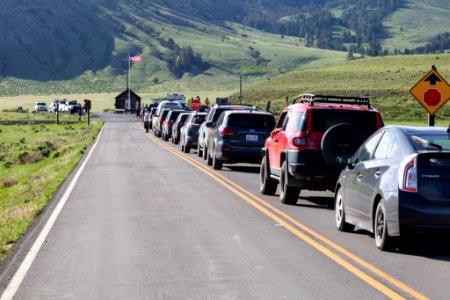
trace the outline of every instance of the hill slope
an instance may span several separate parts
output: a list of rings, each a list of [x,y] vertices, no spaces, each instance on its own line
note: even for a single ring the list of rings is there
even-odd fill
[[[247,84],[272,77],[296,69],[309,69],[344,61],[347,57],[347,52],[316,49],[310,46],[306,48],[307,39],[260,31],[238,23],[252,24],[263,28],[301,17],[298,13],[301,8],[310,9],[321,6],[332,11],[337,20],[347,9],[351,9],[356,0],[285,0],[275,1],[263,0],[182,0],[77,0],[62,2],[58,0],[3,0],[0,12],[0,95],[119,91],[124,88],[127,80],[128,51],[142,57],[142,62],[133,64],[131,73],[132,89],[147,91],[229,89],[237,86],[239,73],[245,75]],[[423,20],[427,14],[443,16],[450,10],[449,4],[444,0],[382,0],[387,2],[398,1],[407,4],[384,20],[386,29],[384,46],[388,47],[424,45],[430,36],[444,32],[450,21],[443,17],[439,19],[439,25],[428,31],[421,31],[419,35],[413,35],[412,15],[417,20]],[[332,32],[342,32],[342,28],[333,27]],[[258,25],[258,17],[266,26]],[[271,20],[267,16],[276,16]]]

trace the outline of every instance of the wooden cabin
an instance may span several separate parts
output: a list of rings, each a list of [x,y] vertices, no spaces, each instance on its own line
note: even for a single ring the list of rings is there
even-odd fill
[[[129,112],[135,113],[137,109],[140,109],[141,105],[141,97],[132,91],[133,90],[126,89],[126,90],[122,92],[122,93],[115,97],[115,105],[114,103],[115,109],[113,110],[117,113],[122,112],[126,113]],[[130,96],[130,100],[128,102],[128,100],[129,95]]]

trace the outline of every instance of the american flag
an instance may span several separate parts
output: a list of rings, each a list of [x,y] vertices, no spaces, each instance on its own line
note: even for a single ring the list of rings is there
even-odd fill
[[[129,57],[130,61],[135,62],[139,62],[141,61],[141,57],[140,56],[136,56],[132,54],[131,53]]]

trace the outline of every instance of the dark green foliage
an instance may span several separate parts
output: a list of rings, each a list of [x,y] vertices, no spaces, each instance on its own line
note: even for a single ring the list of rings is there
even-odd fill
[[[184,73],[203,72],[201,71],[207,70],[210,66],[209,62],[204,61],[201,55],[194,52],[191,46],[180,47],[172,38],[167,39],[159,38],[158,40],[160,44],[169,49],[168,53],[164,54],[160,53],[161,58],[166,61],[173,75],[178,78],[182,77]]]

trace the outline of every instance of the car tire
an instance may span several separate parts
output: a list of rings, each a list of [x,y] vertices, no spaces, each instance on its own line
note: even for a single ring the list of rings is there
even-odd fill
[[[211,154],[207,152],[207,165],[210,166],[212,165],[213,161],[213,159],[211,155],[209,155]],[[206,147],[205,150],[207,149]]]
[[[184,153],[190,153],[190,147],[186,145],[184,147]]]
[[[163,139],[164,141],[168,141],[168,136],[165,134],[163,134]]]
[[[223,165],[223,162],[217,159],[217,156],[215,150],[213,153],[212,163],[213,169],[217,170],[221,170]]]
[[[394,245],[394,239],[388,235],[388,230],[386,216],[386,212],[384,202],[382,198],[378,203],[375,213],[373,223],[373,228],[375,243],[378,249],[383,251],[387,251],[393,249]]]
[[[365,137],[362,131],[354,125],[346,123],[342,123],[330,127],[324,134],[321,141],[321,150],[324,161],[330,165],[340,167],[345,165],[345,161],[338,161],[339,156],[341,159],[350,158],[355,153],[358,148],[364,141]]]
[[[282,164],[280,179],[280,199],[283,204],[290,205],[294,205],[297,203],[298,199],[301,189],[298,187],[289,186],[288,183],[288,179],[289,173],[288,173],[286,161]]]
[[[204,160],[207,160],[208,156],[208,150],[206,146],[203,147],[202,156]]]
[[[202,153],[203,153],[201,149],[199,142],[197,145],[197,155],[198,157],[202,157]]]
[[[343,198],[343,192],[342,188],[339,188],[338,192],[336,193],[335,200],[335,216],[336,226],[339,231],[345,232],[349,232],[353,230],[355,226],[350,224],[345,221],[345,210]]]
[[[265,155],[262,160],[260,167],[260,183],[259,188],[260,186],[260,192],[265,195],[275,195],[278,184],[278,182],[274,180],[269,178],[269,174],[267,173],[268,163],[267,155]]]

